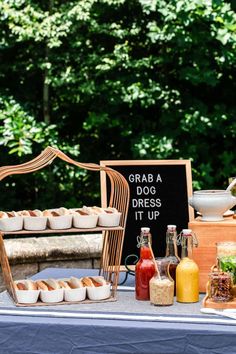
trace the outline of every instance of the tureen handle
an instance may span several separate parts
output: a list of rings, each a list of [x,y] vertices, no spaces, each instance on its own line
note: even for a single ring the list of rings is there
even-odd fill
[[[236,183],[236,177],[229,185],[226,190],[229,191],[233,188]]]
[[[188,198],[188,202],[190,206],[194,207],[193,204],[193,196],[191,196]]]

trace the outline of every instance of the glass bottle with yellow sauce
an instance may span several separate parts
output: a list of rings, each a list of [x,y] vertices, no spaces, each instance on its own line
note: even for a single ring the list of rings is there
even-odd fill
[[[190,229],[183,229],[179,237],[179,243],[181,244],[182,248],[181,256],[181,260],[176,269],[176,300],[179,302],[188,303],[199,302],[199,269],[197,265],[192,258],[192,247],[198,244],[196,236]]]

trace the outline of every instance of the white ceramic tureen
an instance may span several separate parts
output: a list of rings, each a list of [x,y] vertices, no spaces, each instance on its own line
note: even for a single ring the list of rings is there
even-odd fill
[[[197,211],[202,214],[202,221],[220,221],[224,220],[223,215],[227,210],[233,207],[236,203],[236,197],[234,197],[229,189],[230,185],[226,190],[205,190],[195,191],[192,197],[189,198],[189,204]]]

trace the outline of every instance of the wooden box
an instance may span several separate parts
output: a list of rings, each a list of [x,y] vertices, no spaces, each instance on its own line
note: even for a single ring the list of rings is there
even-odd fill
[[[216,263],[216,243],[226,241],[236,241],[236,219],[232,217],[225,217],[224,221],[216,222],[202,222],[200,216],[194,220],[189,222],[188,227],[196,234],[199,243],[198,247],[193,249],[193,258],[199,266],[200,274],[200,292],[206,292],[206,286],[208,279],[208,275],[212,266]]]

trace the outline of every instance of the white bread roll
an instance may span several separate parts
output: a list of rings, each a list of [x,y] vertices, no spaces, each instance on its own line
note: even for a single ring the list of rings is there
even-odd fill
[[[31,280],[27,279],[26,281],[25,279],[25,285],[28,291],[29,290],[37,290],[37,284]]]
[[[14,282],[14,286],[15,290],[27,290],[27,288],[24,280],[22,280]]]
[[[42,211],[38,209],[37,209],[33,210],[33,211],[37,217],[42,217],[43,215]]]
[[[92,209],[95,213],[99,215],[100,214],[104,214],[105,212],[103,208],[95,206],[93,206]]]
[[[60,214],[58,215],[69,215],[70,213],[68,209],[63,207],[61,207],[56,211]]]
[[[71,287],[72,288],[79,288],[84,287],[83,283],[81,279],[75,277],[71,277],[67,282]]]
[[[44,282],[46,281],[39,280],[37,281],[36,282],[37,288],[40,290],[47,291],[49,290],[48,285]]]
[[[95,286],[90,277],[83,277],[81,280],[83,284],[83,286],[88,287],[95,287]]]
[[[118,212],[119,211],[115,208],[110,207],[106,208],[103,210],[107,213],[117,214]]]
[[[51,216],[56,217],[57,217],[61,216],[58,211],[57,209],[57,211],[53,210],[49,213],[51,213]]]
[[[45,284],[47,284],[55,290],[58,289],[62,288],[61,287],[58,282],[57,280],[53,279],[48,279],[44,281],[47,283]]]
[[[30,214],[28,210],[21,210],[23,211],[19,211],[18,214],[20,216],[30,216]]]
[[[8,218],[8,216],[6,212],[0,211],[0,218],[4,219],[2,218]]]
[[[71,288],[67,282],[62,280],[58,280],[58,282],[61,288],[70,289],[71,289]]]
[[[81,208],[74,210],[74,214],[78,214],[83,216],[84,215],[90,215],[92,214],[88,212],[90,211],[86,211],[85,209]]]
[[[30,210],[28,211],[30,216],[32,217],[36,217],[37,216],[34,210]]]
[[[91,276],[92,282],[94,280],[102,285],[107,285],[107,281],[105,280],[103,276],[93,276],[92,278]]]
[[[83,206],[83,208],[81,208],[81,210],[89,215],[97,215],[99,214],[95,209],[94,211],[93,207],[89,207]]]
[[[44,210],[43,212],[43,216],[47,216],[46,217],[48,216],[52,216],[50,211],[48,210]]]
[[[12,212],[7,212],[8,217],[10,218],[18,216],[18,214],[14,211],[10,211]]]

